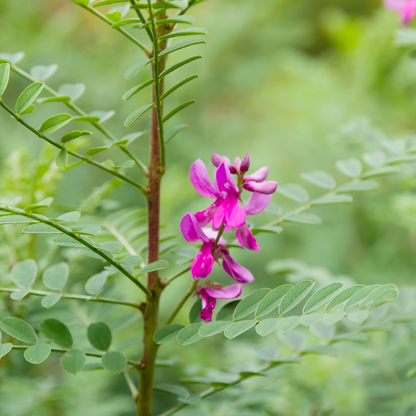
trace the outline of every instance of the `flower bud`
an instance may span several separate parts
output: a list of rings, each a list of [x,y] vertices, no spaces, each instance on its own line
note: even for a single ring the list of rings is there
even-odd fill
[[[222,157],[218,154],[216,153],[212,153],[211,159],[212,163],[215,167],[219,167],[219,166],[223,161]]]
[[[246,154],[241,162],[240,169],[240,171],[244,173],[248,171],[250,166],[250,160],[249,153],[246,153]]]

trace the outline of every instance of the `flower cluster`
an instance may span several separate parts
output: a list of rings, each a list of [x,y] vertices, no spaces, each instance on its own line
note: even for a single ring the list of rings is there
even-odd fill
[[[251,272],[232,259],[227,248],[227,244],[222,235],[226,231],[235,230],[237,239],[243,248],[251,250],[260,250],[255,238],[246,222],[247,215],[254,215],[263,211],[269,203],[278,185],[276,181],[266,181],[269,169],[264,167],[250,175],[246,175],[250,166],[250,159],[247,153],[241,161],[237,156],[233,165],[227,157],[213,153],[211,159],[214,166],[214,179],[212,183],[204,163],[199,158],[190,168],[190,179],[197,192],[204,197],[215,200],[206,210],[193,214],[189,212],[182,218],[180,226],[184,238],[189,242],[198,242],[202,243],[201,249],[191,264],[191,272],[194,279],[206,278],[211,272],[215,262],[221,263],[226,273],[238,283],[224,288],[218,283],[207,282],[198,288],[197,293],[202,299],[202,307],[201,318],[205,321],[210,321],[217,299],[234,299],[242,294],[242,284],[252,282],[254,278]],[[244,190],[250,191],[251,195],[245,205],[241,206],[241,195]],[[206,227],[211,224],[210,228]]]
[[[415,17],[416,13],[416,0],[384,0],[384,4],[386,8],[396,11],[400,15],[402,24],[407,25]]]

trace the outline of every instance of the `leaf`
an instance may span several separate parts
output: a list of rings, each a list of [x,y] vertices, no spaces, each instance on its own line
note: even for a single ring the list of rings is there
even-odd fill
[[[10,67],[9,63],[4,63],[0,64],[0,97],[3,95],[8,85],[10,74]]]
[[[90,116],[94,117],[98,117],[100,123],[104,123],[115,115],[115,111],[114,110],[108,111],[101,111],[95,110],[97,111],[92,111],[90,114]]]
[[[134,24],[140,24],[141,22],[140,18],[128,18],[116,22],[111,25],[112,28],[116,28],[127,25]]]
[[[71,222],[73,223],[77,222],[81,215],[81,213],[77,211],[73,211],[63,214],[56,219],[56,220],[61,221]]]
[[[386,157],[384,152],[380,150],[377,151],[363,154],[363,158],[364,160],[369,166],[374,168],[382,166],[385,163]]]
[[[398,294],[397,288],[396,290],[391,290],[386,292],[378,298],[375,302],[371,304],[370,309],[372,309],[389,302],[395,302],[397,298]]]
[[[63,296],[59,293],[55,293],[46,296],[42,298],[41,303],[42,307],[48,309],[55,305],[61,298]]]
[[[339,342],[343,342],[347,341],[354,342],[364,342],[369,338],[364,334],[353,332],[351,333],[347,333],[339,335],[334,337],[329,341],[331,344]]]
[[[307,295],[313,287],[315,283],[309,280],[305,280],[298,283],[289,290],[282,300],[279,306],[279,315],[283,315],[291,310],[301,302]]]
[[[370,308],[373,304],[377,303],[378,299],[385,295],[387,293],[388,293],[392,292],[396,294],[396,299],[399,293],[397,286],[393,284],[387,284],[377,289],[367,296],[360,305],[360,308],[365,308],[363,307],[370,306]]]
[[[261,233],[267,233],[280,234],[283,230],[283,228],[279,226],[272,226],[268,227],[266,226],[262,226],[264,227],[256,228],[252,228],[251,230],[253,235]]]
[[[336,166],[339,171],[347,176],[351,178],[359,178],[362,172],[362,167],[361,163],[358,159],[354,158],[350,158],[346,160],[339,160],[336,162]]]
[[[190,100],[180,105],[174,109],[165,116],[162,121],[165,122],[167,121],[176,114],[185,108],[192,104],[196,102],[196,100]]]
[[[123,100],[127,101],[133,96],[140,91],[153,83],[153,79],[149,79],[149,80],[128,90],[122,97]]]
[[[266,345],[252,350],[253,353],[260,359],[266,361],[272,361],[277,359],[279,354],[279,353],[278,349],[273,346]],[[257,329],[260,324],[255,328]]]
[[[44,134],[48,134],[58,130],[70,122],[72,119],[71,115],[64,113],[50,117],[45,121],[43,123],[39,129],[40,132]]]
[[[292,285],[288,284],[285,284],[274,289],[269,292],[261,301],[258,305],[256,311],[256,318],[262,317],[268,314],[274,310],[278,307],[285,294],[289,291]]]
[[[334,297],[331,301],[326,307],[326,312],[329,312],[339,307],[359,291],[364,288],[364,285],[354,285],[350,287],[345,289],[340,293]]]
[[[129,6],[130,5],[126,4],[122,6],[117,6],[112,8],[106,13],[106,17],[111,20],[111,21],[116,22],[123,18],[129,10]]]
[[[113,143],[116,145],[122,145],[126,144],[129,145],[131,144],[139,138],[143,136],[148,132],[146,131],[142,131],[144,132],[137,132],[133,133],[123,136],[121,140],[117,142]]]
[[[366,181],[352,182],[348,183],[337,188],[336,191],[339,193],[357,192],[370,191],[375,191],[379,189],[379,185],[376,181],[364,180]]]
[[[19,215],[6,215],[8,216],[4,216],[0,221],[1,226],[2,225],[7,224],[14,224],[33,223],[37,223],[37,220],[32,219],[25,216]]]
[[[22,233],[37,234],[62,234],[62,231],[59,230],[49,225],[42,223],[36,223],[38,224],[33,224],[26,227],[22,230]],[[69,228],[62,226],[61,227],[67,229],[65,230],[71,231]]]
[[[111,331],[109,327],[105,323],[101,322],[97,322],[89,325],[87,330],[87,334],[88,340],[93,347],[98,350],[103,351],[107,351],[111,345],[112,337]]]
[[[178,15],[176,16],[168,17],[164,19],[159,20],[155,21],[157,26],[161,25],[170,24],[192,24],[194,20],[194,16],[184,15]]]
[[[31,289],[22,289],[15,291],[10,294],[10,298],[14,300],[21,300],[29,294],[30,290]]]
[[[65,84],[61,85],[58,89],[59,94],[63,96],[68,96],[70,97],[72,102],[76,101],[76,100],[82,96],[85,91],[85,85],[81,83],[76,83],[78,84]]]
[[[104,260],[104,258],[99,254],[92,250],[88,248],[81,248],[77,250],[83,254],[92,258],[100,260]],[[102,255],[103,254],[112,259],[114,257],[112,253],[106,251],[102,251]]]
[[[62,368],[67,372],[74,375],[81,371],[85,364],[86,360],[85,354],[82,350],[74,349],[67,352],[64,356],[61,361]]]
[[[76,248],[81,248],[85,247],[85,245],[71,237],[67,235],[64,235],[56,237],[51,241],[51,245],[52,244],[60,246]],[[92,240],[91,240],[87,237],[80,237],[88,243],[92,245],[94,244]]]
[[[25,360],[32,364],[40,364],[46,360],[49,356],[51,352],[51,347],[47,344],[38,344],[40,345],[35,345],[25,350],[24,355]]]
[[[11,271],[11,278],[14,283],[20,288],[30,288],[35,280],[37,273],[37,267],[36,262],[32,259],[28,259],[21,262],[16,263],[13,267]]]
[[[18,52],[14,54],[2,53],[0,53],[0,60],[7,62],[11,64],[16,64],[21,61],[24,57],[25,56],[24,52]]]
[[[44,285],[50,289],[55,290],[61,290],[65,286],[68,276],[69,272],[67,264],[63,262],[58,263],[58,264],[50,266],[44,271],[42,278]]]
[[[162,95],[161,100],[163,100],[165,99],[171,94],[179,88],[194,79],[198,78],[198,75],[193,75],[179,82],[172,87],[168,90]]]
[[[199,59],[202,59],[202,56],[198,55],[195,55],[180,61],[166,69],[159,75],[159,79],[161,79],[170,73],[183,66],[189,63]]]
[[[309,330],[316,336],[321,339],[326,341],[330,340],[333,336],[335,332],[335,327],[333,326],[327,325],[321,322],[310,326]]]
[[[322,317],[321,322],[327,325],[333,325],[335,324],[344,318],[345,314],[346,313],[341,313],[327,314]]]
[[[178,334],[185,326],[181,324],[170,324],[159,329],[154,335],[153,339],[155,343],[159,344],[159,345],[169,341],[176,337]]]
[[[137,63],[136,63],[127,69],[124,74],[124,78],[128,80],[131,80],[140,70],[151,62],[150,58],[149,60],[141,61]]]
[[[151,108],[155,105],[153,103],[141,107],[132,112],[126,119],[125,118],[124,125],[127,127],[129,127],[139,118]]]
[[[108,5],[119,3],[124,3],[127,1],[125,0],[103,0],[96,2],[91,6],[95,8],[96,7]]]
[[[133,255],[130,255],[118,260],[118,263],[123,264],[129,265],[134,267],[138,267],[139,266],[143,263],[143,259],[141,257]]]
[[[347,313],[347,319],[351,322],[362,325],[361,324],[369,317],[370,311],[365,309],[363,310]]]
[[[414,368],[409,369],[406,374],[407,379],[408,378],[412,378],[416,376],[416,367],[412,367]]]
[[[346,195],[339,195],[327,196],[320,198],[314,200],[310,202],[310,206],[327,205],[344,204],[348,204],[353,202],[353,197],[345,194]]]
[[[181,124],[177,126],[168,131],[165,135],[165,145],[171,140],[172,140],[174,136],[187,127],[189,125]]]
[[[108,145],[106,146],[96,147],[88,149],[85,153],[86,155],[91,156],[92,156],[103,151],[108,150],[111,146],[112,145]]]
[[[317,309],[325,304],[331,300],[343,287],[343,283],[332,283],[322,288],[312,295],[312,296],[306,303],[303,309],[303,313],[306,314],[311,312]]]
[[[66,166],[63,170],[63,172],[64,172],[85,162],[81,160],[80,160],[78,161],[77,161],[73,163]]]
[[[172,394],[179,397],[185,398],[189,396],[189,394],[188,390],[181,386],[166,384],[162,383],[164,384],[155,384],[153,387],[154,390]]]
[[[52,202],[53,202],[53,198],[52,197],[48,197],[34,204],[26,206],[24,209],[24,210],[28,211],[32,211],[36,209],[49,207]]]
[[[232,321],[233,319],[234,311],[236,307],[240,302],[240,300],[235,300],[224,305],[218,312],[216,316],[216,320],[219,321]]]
[[[246,321],[241,321],[231,324],[225,331],[224,335],[230,340],[238,336],[247,331],[257,324],[257,321],[253,320],[244,320]]]
[[[119,253],[122,249],[123,248],[122,244],[117,241],[111,241],[101,244],[96,244],[95,247],[102,250],[107,251],[114,253]]]
[[[255,291],[244,298],[237,306],[235,310],[233,319],[238,320],[243,318],[255,311],[260,301],[272,290],[265,288],[261,289]]]
[[[344,307],[344,310],[346,310],[361,303],[361,301],[365,299],[369,294],[381,286],[382,285],[371,285],[373,286],[368,286],[364,288],[363,288],[353,295],[348,301]]]
[[[67,161],[68,153],[66,148],[63,148],[58,154],[55,161],[56,165],[60,168],[65,168]]]
[[[326,314],[312,313],[307,315],[302,315],[300,318],[300,323],[304,326],[308,327],[320,321],[325,315]]]
[[[194,343],[198,341],[203,338],[199,335],[199,330],[203,324],[201,323],[195,323],[197,324],[192,324],[183,328],[178,334],[177,336],[177,340],[180,345],[189,345]]]
[[[44,85],[40,82],[35,82],[27,87],[20,95],[17,100],[15,108],[16,113],[20,114],[30,106],[36,99],[39,95],[43,89]]]
[[[175,1],[164,1],[157,3],[153,3],[152,7],[155,9],[161,9],[159,8],[165,9],[174,8],[179,9],[183,9],[187,7],[188,3],[185,1],[177,0],[173,0]]]
[[[159,58],[175,52],[182,49],[195,45],[200,44],[204,44],[207,42],[202,38],[194,37],[192,38],[187,39],[177,42],[177,43],[170,46],[165,49],[159,54]]]
[[[72,348],[73,344],[73,339],[71,334],[68,328],[63,323],[56,319],[47,319],[40,324],[40,330],[45,337],[53,342],[57,345],[64,348]]]
[[[306,341],[305,337],[303,333],[299,331],[294,331],[286,334],[282,333],[283,332],[278,332],[277,335],[280,341],[284,343],[286,346],[294,351],[300,351],[303,347]]]
[[[301,176],[302,178],[312,184],[324,189],[329,189],[327,190],[334,189],[336,186],[336,182],[334,178],[329,174],[325,172],[321,171],[312,171],[308,173],[302,173]]]
[[[200,299],[198,299],[193,305],[189,313],[189,321],[191,324],[201,322],[202,320],[200,317],[200,316],[202,309],[202,300]]]
[[[309,195],[305,188],[297,184],[288,184],[278,187],[277,192],[286,197],[296,202],[300,203],[304,203],[308,202],[309,198]]]
[[[281,318],[269,318],[271,319],[266,319],[260,322],[256,327],[256,331],[260,336],[265,337],[276,330],[277,329],[277,325]]]
[[[18,340],[28,344],[33,344],[37,343],[37,335],[33,329],[28,323],[21,319],[14,317],[4,317],[0,322],[0,329],[12,337]]]
[[[300,323],[300,317],[298,316],[291,316],[289,317],[280,319],[277,325],[277,329],[282,332],[285,333],[289,332],[297,327]]]
[[[41,97],[36,100],[37,102],[41,104],[51,102],[68,102],[70,101],[70,97],[66,96],[54,96],[50,97]]]
[[[159,37],[159,40],[163,40],[177,37],[193,35],[205,35],[207,34],[207,30],[205,28],[193,27],[192,28],[188,28],[171,32],[168,34]]]
[[[73,131],[64,135],[61,139],[62,144],[63,143],[66,143],[82,136],[91,135],[92,133],[88,131],[84,131],[77,130]]]
[[[289,216],[291,217],[284,218],[284,221],[287,222],[303,224],[310,225],[321,225],[322,221],[322,219],[318,216],[314,214],[307,213],[303,213],[301,214],[297,214]]]
[[[95,116],[78,116],[73,118],[73,121],[85,121],[91,123],[98,123],[100,121],[99,117]]]
[[[169,267],[169,263],[167,261],[163,260],[161,260],[151,263],[139,271],[141,272],[137,275],[141,275],[156,271],[165,269]]]
[[[7,343],[5,344],[0,344],[0,359],[9,353],[12,349],[13,345],[11,343]]]
[[[338,351],[334,348],[330,346],[322,345],[319,346],[311,347],[302,351],[301,354],[302,355],[314,354],[315,355],[325,355],[335,357],[339,356],[338,355]]]
[[[40,81],[43,81],[49,78],[57,71],[58,67],[56,64],[52,64],[48,66],[41,65],[35,66],[30,69],[30,73],[32,76]]]
[[[85,291],[89,294],[93,296],[98,295],[102,290],[107,280],[108,274],[107,270],[102,272],[94,275],[88,279],[85,285]]]
[[[385,167],[371,170],[362,175],[362,178],[365,179],[375,177],[399,173],[401,172],[401,170],[400,166],[387,166]]]
[[[210,322],[202,325],[202,326],[199,330],[199,335],[204,338],[218,334],[224,332],[231,324],[230,322],[220,321],[213,321],[215,322]]]
[[[32,113],[34,109],[34,105],[29,105],[25,110],[20,113],[20,115],[28,114]]]

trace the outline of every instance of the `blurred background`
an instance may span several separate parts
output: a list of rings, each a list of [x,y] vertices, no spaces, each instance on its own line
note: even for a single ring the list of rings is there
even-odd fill
[[[212,151],[232,158],[250,153],[253,171],[261,166],[270,166],[269,178],[281,183],[302,183],[300,173],[318,169],[329,171],[341,183],[346,180],[335,170],[335,160],[359,156],[371,147],[371,138],[405,139],[416,130],[416,59],[392,45],[399,17],[383,8],[379,0],[261,0],[208,0],[192,8],[196,26],[208,28],[207,45],[192,48],[204,57],[169,76],[168,86],[196,72],[200,77],[170,96],[166,105],[167,111],[192,98],[198,102],[169,121],[171,127],[181,122],[190,125],[167,145],[168,170],[163,182],[162,220],[166,234],[179,233],[179,220],[186,212],[204,209],[206,204],[189,183],[189,166],[199,157],[209,166]],[[324,219],[321,227],[287,224],[280,235],[262,234],[257,238],[262,251],[241,254],[237,249],[233,256],[253,273],[257,280],[243,293],[296,280],[299,274],[324,283],[339,279],[365,284],[396,283],[408,296],[416,282],[416,172],[409,166],[399,175],[379,180],[382,191],[356,194],[353,205],[323,207],[313,211]],[[389,333],[373,333],[365,346],[346,343],[340,346],[340,359],[309,357],[303,366],[278,369],[270,379],[247,381],[241,389],[230,392],[222,407],[214,399],[180,415],[283,415],[287,416],[330,415],[379,416],[416,415],[416,381],[404,377],[409,366],[416,363],[416,324],[400,324]],[[87,91],[76,103],[86,111],[117,111],[105,125],[118,137],[148,128],[148,118],[143,117],[129,130],[122,125],[127,114],[150,101],[146,89],[127,103],[120,98],[127,89],[148,79],[146,69],[129,82],[122,77],[127,68],[143,58],[139,50],[105,24],[69,0],[0,0],[0,53],[25,52],[25,58],[17,65],[28,72],[31,66],[57,64],[60,70],[46,83],[56,89],[63,83],[85,83]],[[0,110],[1,194],[24,194],[28,199],[54,195],[56,211],[82,208],[85,215],[110,215],[115,208],[144,208],[144,199],[128,186],[103,185],[109,178],[84,164],[63,174],[51,167],[57,151],[45,147],[39,139]],[[30,366],[17,350],[0,363],[0,415],[125,416],[135,414],[123,379],[100,372],[84,372],[72,377],[62,372],[57,356],[41,366]],[[218,336],[195,345],[181,348],[172,342],[160,349],[161,358],[175,360],[174,367],[158,369],[157,378],[166,382],[201,373],[207,363],[238,367],[251,361],[253,345],[282,344],[275,335],[263,341],[251,333],[232,342]],[[26,299],[17,306],[4,295],[0,296],[0,316],[12,312],[39,322],[46,316],[59,317],[81,332],[90,319],[113,314],[112,310],[89,305],[82,314],[77,312],[68,322],[68,304],[45,311],[39,305],[39,299]],[[9,282],[8,270],[13,261],[26,256],[27,240],[19,238],[15,227],[9,236],[2,235],[4,245],[15,241],[14,259],[2,248],[1,283]],[[72,290],[76,291],[100,267],[97,261],[74,259]],[[35,127],[52,114],[68,111],[63,105],[51,103],[40,106],[25,119]],[[190,282],[189,274],[177,280],[164,304],[162,315],[166,317]],[[14,74],[3,100],[11,105],[28,83]],[[175,397],[156,392],[155,401],[156,414],[175,404]],[[148,135],[136,141],[132,149],[142,160],[147,161]],[[120,341],[140,335],[140,322],[120,329]],[[295,259],[282,273],[274,274],[269,261]],[[104,142],[98,131],[76,146],[87,148]],[[30,252],[35,258],[43,259],[48,242],[41,240]],[[289,210],[292,205],[276,193],[272,201]],[[218,267],[212,275],[212,280],[230,283]],[[255,221],[260,225],[273,220],[273,214],[263,213]],[[172,55],[171,63],[189,56],[188,50]],[[164,257],[174,264],[176,259],[167,248]],[[189,306],[177,320],[186,324]],[[111,159],[122,161],[120,154],[111,149]],[[140,356],[139,350],[127,346],[127,353]],[[137,169],[128,174],[143,182]],[[180,235],[174,244],[185,245]],[[134,35],[145,42],[142,32]],[[96,160],[109,158],[100,154]],[[128,282],[123,292],[129,294]],[[71,258],[72,253],[59,254]]]

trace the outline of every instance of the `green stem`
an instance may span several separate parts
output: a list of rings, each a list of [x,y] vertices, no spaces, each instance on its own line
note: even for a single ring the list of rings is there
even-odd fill
[[[69,294],[65,293],[61,293],[61,299],[68,299],[85,301],[102,303],[115,304],[125,306],[129,306],[140,310],[140,304],[135,302],[122,301],[116,299],[96,297],[84,295]],[[34,290],[30,290],[28,295],[39,296],[43,297],[54,294],[58,294],[60,292],[53,292]],[[12,293],[18,291],[22,289],[16,288],[0,288],[0,292],[5,293]]]
[[[146,24],[147,22],[139,8],[133,7],[136,12],[137,15],[143,24]],[[153,35],[149,27],[146,27],[145,30],[148,35],[151,42],[153,43],[154,40]],[[131,5],[134,6],[137,4],[135,0],[130,0]]]
[[[107,229],[124,247],[128,252],[129,254],[134,256],[138,256],[138,254],[136,251],[127,240],[120,232],[120,231],[109,222],[104,220],[103,224]]]
[[[190,267],[186,267],[188,268],[184,269],[171,277],[172,278],[168,278],[167,281],[166,285],[170,284],[173,281],[177,278],[186,273],[189,271],[190,271]]]
[[[166,322],[165,325],[168,325],[173,322],[174,319],[180,311],[185,304],[186,302],[189,298],[194,292],[198,282],[199,281],[195,280],[194,281],[188,290],[185,295],[175,309],[172,314]]]
[[[223,222],[219,230],[216,238],[215,243],[217,245],[224,231],[225,225],[225,223]]]
[[[137,400],[138,392],[137,388],[132,379],[128,371],[124,370],[126,371],[123,371],[123,375],[128,386],[130,390],[134,401],[136,401]]]
[[[83,156],[77,153],[67,149],[67,153],[81,160],[86,163],[94,166],[134,186],[142,192],[146,197],[147,195],[146,189],[143,186],[132,180],[126,176],[115,171],[93,160]],[[48,138],[27,123],[23,120],[6,105],[0,100],[0,106],[4,108],[8,113],[12,115],[15,119],[17,121],[28,129],[33,133],[43,140],[56,147],[60,149],[65,149],[65,147],[59,144]]]

